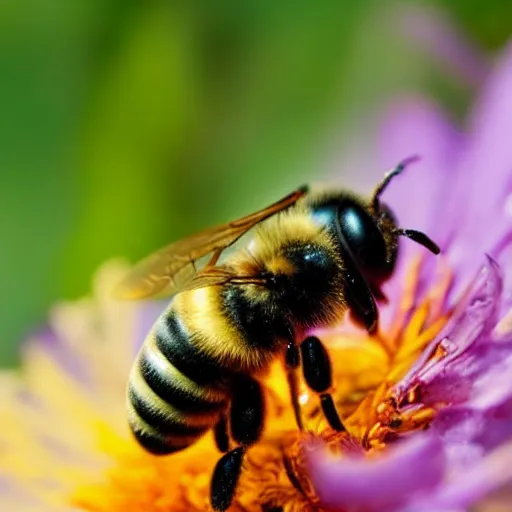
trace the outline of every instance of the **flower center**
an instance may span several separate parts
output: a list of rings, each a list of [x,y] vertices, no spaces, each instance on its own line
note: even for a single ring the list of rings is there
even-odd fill
[[[403,378],[431,340],[438,334],[450,315],[445,305],[445,300],[452,281],[452,274],[447,267],[442,268],[433,285],[420,297],[420,258],[411,262],[403,290],[388,327],[372,337],[332,330],[320,334],[331,355],[335,388],[332,393],[339,413],[348,431],[339,433],[330,429],[321,412],[318,398],[300,382],[300,399],[305,426],[305,431],[298,431],[289,398],[285,375],[280,364],[275,365],[263,383],[266,389],[267,403],[266,425],[262,439],[248,451],[232,510],[239,511],[308,511],[321,509],[307,470],[307,451],[320,438],[337,457],[355,453],[363,457],[371,457],[404,434],[428,427],[435,415],[435,410],[422,404],[422,390],[418,384],[410,388],[404,396],[398,396],[393,386]],[[154,457],[143,452],[131,438],[109,432],[105,447],[116,462],[100,483],[78,489],[72,499],[73,505],[84,510],[98,512],[150,512],[199,511],[208,510],[209,481],[214,465],[220,456],[210,435],[183,452],[167,457]],[[430,357],[443,357],[439,350]]]

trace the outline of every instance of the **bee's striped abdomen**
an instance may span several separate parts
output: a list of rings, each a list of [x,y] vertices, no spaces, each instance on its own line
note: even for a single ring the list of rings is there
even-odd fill
[[[206,359],[192,343],[191,338],[177,318],[178,314],[173,305],[161,316],[145,343],[132,370],[128,390],[128,415],[131,428],[139,443],[150,452],[157,454],[168,454],[186,448],[213,427],[227,406],[228,394],[226,390],[216,384],[225,373],[222,369]]]
[[[190,378],[185,378],[183,374],[175,367],[171,374],[160,361],[163,355],[158,349],[150,351],[145,346],[139,360],[140,369],[142,376],[151,389],[161,398],[168,403],[173,405],[176,409],[193,413],[208,413],[221,411],[226,402],[219,396],[219,400],[207,397],[206,391],[202,392],[196,388]]]
[[[173,308],[167,315],[163,315],[155,327],[155,338],[157,347],[161,352],[181,373],[200,385],[211,385],[217,383],[228,376],[227,368],[206,353],[201,346],[208,346],[208,341],[203,333],[195,331],[190,332],[184,324],[184,320],[180,318],[177,311]]]
[[[230,396],[229,385],[234,375],[240,373],[252,374],[266,367],[275,356],[268,327],[257,330],[255,336],[265,334],[259,347],[254,336],[248,337],[251,325],[236,321],[228,312],[228,308],[236,305],[227,302],[221,287],[206,287],[179,293],[157,321],[140,353],[130,376],[128,403],[130,425],[139,442],[149,451],[160,454],[173,452],[187,447],[216,424],[223,412],[228,408]],[[255,325],[259,323],[255,309],[250,309],[250,316]]]

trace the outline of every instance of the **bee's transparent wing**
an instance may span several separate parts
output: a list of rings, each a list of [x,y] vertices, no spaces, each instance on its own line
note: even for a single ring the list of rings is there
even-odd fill
[[[261,210],[240,219],[209,229],[165,247],[139,262],[114,289],[115,297],[130,300],[142,299],[155,296],[170,295],[184,289],[197,288],[214,284],[222,284],[237,277],[225,270],[218,266],[218,274],[212,271],[222,251],[233,244],[250,229],[260,222],[294,204],[307,193],[307,187],[302,187],[277,202]],[[204,268],[199,268],[199,260],[211,255]],[[243,276],[237,276],[243,280]]]

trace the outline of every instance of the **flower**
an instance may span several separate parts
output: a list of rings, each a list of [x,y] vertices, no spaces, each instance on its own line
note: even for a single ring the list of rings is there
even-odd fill
[[[267,424],[261,441],[249,449],[232,510],[293,512],[340,510],[351,512],[408,512],[464,510],[512,480],[508,459],[512,451],[512,289],[508,270],[511,238],[510,207],[512,152],[506,139],[512,124],[512,46],[487,80],[466,135],[451,125],[440,111],[422,99],[412,98],[392,106],[384,124],[382,139],[385,163],[390,166],[415,150],[423,155],[422,162],[398,179],[385,198],[406,224],[425,231],[443,247],[443,257],[436,261],[405,242],[396,274],[384,290],[390,301],[382,310],[382,329],[373,337],[345,327],[315,331],[329,347],[336,386],[332,394],[348,431],[331,431],[319,411],[317,400],[301,382],[300,397],[307,428],[303,433],[296,429],[280,364],[276,364],[263,382],[267,399]],[[22,372],[3,372],[1,380],[0,484],[4,508],[17,511],[172,512],[208,510],[209,477],[219,456],[210,434],[185,451],[164,458],[146,454],[128,433],[124,410],[126,378],[135,353],[163,305],[156,303],[141,304],[115,303],[108,293],[125,269],[115,262],[100,269],[93,298],[56,307],[46,330],[34,335],[24,348]]]
[[[20,511],[27,510],[50,511],[69,510],[69,498],[76,486],[109,464],[109,459],[98,447],[99,440],[124,430],[124,390],[127,372],[143,337],[152,324],[160,308],[155,305],[116,304],[110,297],[112,284],[119,279],[124,266],[117,264],[108,264],[97,274],[94,298],[59,305],[52,311],[48,328],[34,335],[22,348],[23,365],[21,374],[17,371],[3,371],[0,375],[0,415],[3,425],[3,431],[0,437],[0,480],[2,509]]]
[[[94,298],[59,306],[53,311],[48,329],[36,335],[24,348],[23,380],[16,374],[4,374],[0,409],[4,425],[0,455],[0,481],[6,490],[2,501],[13,510],[57,510],[116,511],[205,510],[207,506],[209,479],[218,455],[210,436],[188,450],[169,457],[159,458],[145,453],[129,435],[125,424],[124,399],[126,376],[137,349],[162,306],[158,304],[140,305],[113,302],[107,293],[126,269],[113,262],[104,266],[97,276]],[[421,320],[448,288],[450,277],[443,274],[437,296],[429,297],[414,313],[407,332],[399,333],[404,314],[412,305],[406,301],[415,285],[412,277],[393,328],[383,340],[364,339],[358,334],[325,333],[324,339],[330,343],[337,386],[336,400],[353,436],[339,435],[327,429],[314,401],[303,385],[300,396],[311,433],[299,435],[288,400],[284,377],[277,364],[267,379],[268,415],[267,433],[259,444],[250,449],[234,510],[261,510],[261,502],[288,510],[307,510],[319,500],[308,476],[305,448],[312,438],[322,438],[332,446],[343,446],[352,451],[362,451],[360,441],[366,436],[366,445],[379,442],[381,432],[367,433],[376,422],[371,413],[373,397],[383,395],[385,379],[398,380],[445,321],[443,315],[436,314],[426,329]]]
[[[333,457],[318,449],[311,454],[311,473],[316,490],[323,504],[346,511],[372,510],[406,512],[465,510],[512,479],[512,472],[508,462],[512,448],[512,325],[510,267],[512,148],[505,139],[512,128],[512,49],[511,45],[503,54],[486,83],[470,119],[467,134],[454,127],[436,107],[419,98],[409,98],[391,105],[383,129],[381,140],[383,158],[389,165],[410,146],[425,156],[421,164],[390,191],[386,199],[403,219],[408,211],[408,222],[430,234],[443,248],[445,264],[454,271],[454,280],[446,297],[446,312],[453,308],[450,320],[439,335],[434,337],[404,377],[390,386],[386,402],[381,402],[381,411],[391,411],[391,417],[433,411],[428,429],[413,436],[401,436],[401,441],[375,457]],[[421,269],[418,281],[420,290],[431,281],[433,267],[428,263]],[[395,281],[389,285],[393,304],[401,292]],[[411,247],[406,249],[409,259],[417,249]],[[468,276],[475,276],[468,287]]]

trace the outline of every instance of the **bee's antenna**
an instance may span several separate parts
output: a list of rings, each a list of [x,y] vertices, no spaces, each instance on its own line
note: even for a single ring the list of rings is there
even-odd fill
[[[373,194],[371,202],[371,207],[374,213],[377,215],[380,209],[380,197],[391,181],[398,175],[410,164],[419,161],[420,159],[419,155],[413,155],[403,160],[393,169],[387,173],[384,178],[377,186]]]
[[[440,253],[440,249],[438,245],[433,241],[424,233],[416,230],[406,229],[398,229],[394,232],[400,236],[404,236],[410,239],[423,246],[436,255]]]

